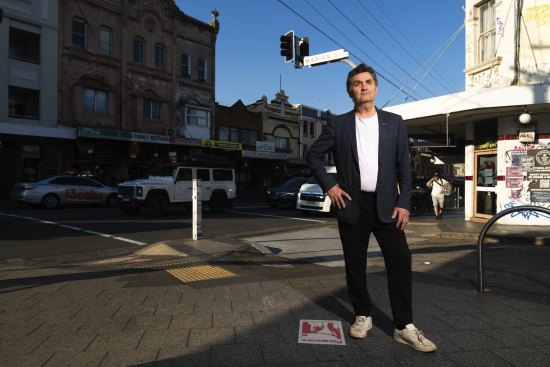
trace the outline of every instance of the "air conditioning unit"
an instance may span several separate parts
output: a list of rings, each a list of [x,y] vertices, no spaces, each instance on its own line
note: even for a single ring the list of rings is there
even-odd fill
[[[166,135],[170,137],[175,137],[176,135],[176,130],[173,128],[167,128],[166,131]]]

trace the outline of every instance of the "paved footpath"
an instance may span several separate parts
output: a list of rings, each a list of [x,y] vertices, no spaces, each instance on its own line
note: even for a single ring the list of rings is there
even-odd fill
[[[369,287],[374,303],[374,328],[365,340],[348,338],[349,323],[354,317],[346,292],[343,268],[330,263],[292,258],[270,252],[263,253],[248,240],[207,238],[196,241],[168,241],[127,258],[107,259],[93,263],[65,265],[8,262],[0,264],[0,366],[331,366],[550,366],[550,248],[541,236],[530,242],[499,227],[494,240],[487,244],[485,280],[487,291],[482,295],[476,291],[477,253],[474,238],[483,224],[465,223],[458,218],[445,218],[442,223],[431,220],[415,220],[409,227],[409,237],[427,239],[410,243],[413,255],[415,323],[439,346],[435,353],[423,354],[393,341],[383,260],[375,255],[369,258]],[[346,344],[341,346],[298,343],[299,322],[306,319],[342,321]],[[318,240],[321,248],[335,248],[337,228],[325,228]],[[300,237],[300,233],[277,234],[281,249]]]

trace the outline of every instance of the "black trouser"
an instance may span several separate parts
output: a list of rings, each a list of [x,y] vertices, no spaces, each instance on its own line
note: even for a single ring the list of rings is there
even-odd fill
[[[384,223],[379,220],[376,208],[376,194],[363,192],[361,198],[361,213],[359,221],[353,224],[339,222],[339,229],[344,255],[348,292],[356,315],[371,316],[371,300],[367,288],[366,266],[369,237],[373,233],[381,249],[385,262],[390,303],[392,310],[394,324],[399,328],[403,328],[407,324],[412,322],[412,281],[411,256],[404,232],[396,227],[396,222]]]

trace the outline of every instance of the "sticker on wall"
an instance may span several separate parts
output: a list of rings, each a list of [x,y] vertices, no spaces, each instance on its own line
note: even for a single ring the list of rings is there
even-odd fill
[[[346,345],[341,322],[340,321],[326,320],[300,320],[300,325],[298,343],[316,344],[335,345]]]

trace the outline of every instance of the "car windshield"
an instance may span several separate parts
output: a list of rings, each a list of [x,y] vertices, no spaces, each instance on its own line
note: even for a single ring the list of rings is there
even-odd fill
[[[303,178],[292,178],[284,183],[282,186],[282,187],[289,188],[298,188],[303,184],[305,179]]]

